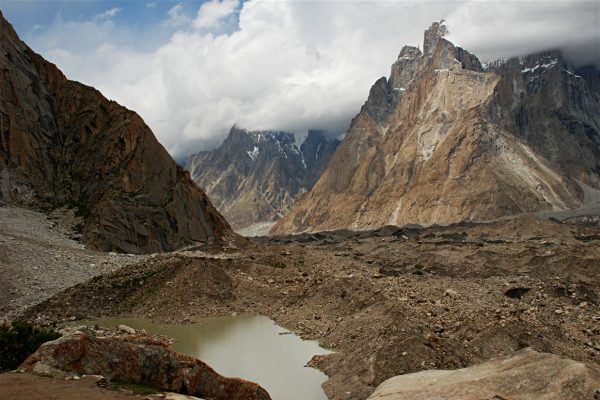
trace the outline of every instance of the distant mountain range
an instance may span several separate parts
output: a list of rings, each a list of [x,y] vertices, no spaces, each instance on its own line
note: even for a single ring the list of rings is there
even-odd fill
[[[483,66],[475,56],[445,39],[446,28],[443,23],[435,23],[425,32],[423,50],[405,45],[391,69],[390,78],[380,78],[371,88],[368,99],[356,117],[325,171],[311,191],[296,202],[293,208],[272,230],[276,233],[328,230],[340,228],[363,229],[387,225],[449,223],[467,220],[488,220],[524,212],[571,209],[580,206],[583,200],[582,184],[600,189],[600,72],[594,67],[574,68],[559,51],[550,51],[524,57],[507,59]]]
[[[21,41],[12,27],[0,14],[0,163],[0,201],[44,209],[63,207],[74,209],[83,221],[81,228],[85,244],[98,250],[134,253],[168,251],[199,242],[219,241],[233,235],[231,228],[185,171],[175,163],[139,115],[106,98],[94,88],[67,79],[55,65],[48,62]]]
[[[325,168],[331,156],[339,144],[337,140],[328,140],[322,132],[311,130],[301,144],[296,144],[296,137],[291,133],[276,131],[250,131],[233,126],[223,144],[218,149],[201,152],[190,157],[186,166],[195,182],[206,192],[218,210],[224,215],[234,228],[240,229],[254,225],[276,221],[289,211],[297,198],[310,190]]]

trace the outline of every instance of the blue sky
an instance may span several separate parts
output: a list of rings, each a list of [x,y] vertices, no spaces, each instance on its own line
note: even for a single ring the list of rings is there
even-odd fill
[[[90,22],[111,24],[118,27],[127,34],[121,35],[120,45],[130,44],[140,48],[156,48],[170,39],[171,35],[181,29],[186,19],[192,20],[205,0],[187,0],[183,1],[171,0],[130,0],[126,1],[120,0],[0,0],[0,8],[6,17],[12,24],[23,40],[35,43],[41,33],[60,23],[85,23]],[[220,30],[229,32],[237,28],[237,14],[234,14],[226,28]],[[78,42],[86,42],[85,38],[78,38]],[[181,19],[180,23],[176,22],[177,17]]]
[[[128,25],[137,29],[144,29],[156,26],[166,19],[169,10],[178,4],[182,4],[182,12],[186,13],[189,17],[193,17],[203,1],[199,0],[188,0],[184,1],[170,0],[156,0],[152,1],[144,0],[49,0],[0,0],[0,7],[5,15],[21,34],[26,34],[36,25],[40,27],[51,25],[56,18],[72,21],[86,21],[97,17],[102,18],[103,14],[112,19],[115,23]]]
[[[380,76],[386,76],[403,45],[422,45],[423,32],[433,22],[445,18],[450,32],[449,39],[475,54],[483,61],[560,47],[578,63],[600,62],[600,2],[596,0],[472,1],[397,0],[393,1],[362,0],[264,1],[219,0],[191,1],[150,0],[53,1],[0,0],[0,9],[24,41],[35,51],[58,66],[69,78],[97,88],[106,96],[139,113],[170,153],[179,159],[191,153],[220,145],[233,123],[248,129],[274,129],[302,133],[312,128],[324,129],[334,136],[343,133],[366,99],[371,86]]]
[[[168,0],[154,1],[135,0],[131,1],[122,1],[62,0],[0,0],[0,7],[5,15],[12,23],[18,32],[22,35],[30,34],[33,30],[49,26],[58,18],[70,21],[86,21],[96,17],[101,18],[102,14],[110,16],[115,23],[128,25],[139,29],[143,29],[154,26],[162,21],[167,13],[177,2]],[[186,2],[190,7],[198,2]]]

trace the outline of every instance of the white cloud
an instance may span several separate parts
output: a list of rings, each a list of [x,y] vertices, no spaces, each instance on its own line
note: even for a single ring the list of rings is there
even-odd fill
[[[174,6],[168,11],[168,20],[166,21],[166,25],[176,27],[191,24],[192,20],[185,12],[185,7],[184,3],[179,3]]]
[[[118,7],[115,7],[95,16],[94,18],[95,20],[99,20],[108,19],[114,17],[118,12],[122,11],[122,9]]]
[[[471,6],[459,7],[450,14],[447,20],[451,33],[448,38],[474,53],[482,60],[490,60],[509,56],[522,55],[551,48],[575,48],[581,46],[590,47],[587,57],[580,62],[595,62],[600,58],[600,1],[526,1],[509,3],[493,2],[480,2]]]
[[[193,22],[193,26],[198,29],[210,29],[218,26],[222,19],[229,16],[234,13],[239,6],[239,0],[211,0],[211,1],[203,3],[199,9],[197,17]]]
[[[140,113],[172,155],[181,157],[205,147],[219,145],[233,123],[251,129],[281,129],[299,132],[312,128],[324,128],[336,133],[342,133],[366,99],[370,86],[379,77],[388,75],[390,66],[404,44],[421,45],[424,31],[432,21],[446,17],[451,33],[450,38],[483,59],[522,54],[551,47],[591,43],[597,50],[582,52],[595,61],[600,60],[598,52],[599,30],[598,2],[437,2],[433,1],[371,2],[303,2],[251,1],[238,4],[237,0],[205,3],[195,12],[189,9],[189,3],[178,3],[169,12],[169,33],[166,40],[159,35],[160,42],[153,42],[148,32],[134,32],[107,22],[94,21],[83,23],[56,21],[52,28],[39,30],[30,38],[34,48],[60,66],[68,76],[99,88],[107,96]],[[239,16],[239,29],[226,34],[220,33],[220,25],[231,16]],[[136,43],[155,43],[147,48],[139,48]]]

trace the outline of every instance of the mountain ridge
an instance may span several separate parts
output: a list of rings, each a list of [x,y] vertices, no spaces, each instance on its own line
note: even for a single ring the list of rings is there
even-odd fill
[[[596,188],[600,186],[600,95],[560,58],[538,63],[557,53],[545,53],[521,58],[524,63],[521,69],[512,58],[494,70],[485,70],[476,57],[445,39],[443,23],[434,23],[424,34],[423,54],[417,47],[405,46],[391,69],[390,77],[377,80],[360,112],[353,120],[344,139],[318,182],[273,229],[273,234],[336,229],[368,229],[389,224],[400,225],[411,223],[428,224],[491,219],[531,211],[574,208],[581,204],[583,194],[574,178]],[[568,144],[559,146],[557,139]]]
[[[221,146],[214,150],[206,151],[190,156],[186,165],[196,183],[208,193],[218,210],[223,213],[234,227],[240,229],[255,224],[275,221],[288,212],[297,197],[301,195],[312,187],[326,166],[330,156],[338,145],[337,140],[327,140],[322,131],[310,130],[303,143],[298,147],[294,133],[279,131],[249,131],[234,125]]]
[[[45,209],[62,207],[75,208],[83,221],[81,228],[84,242],[97,250],[135,253],[169,251],[190,244],[224,239],[234,234],[228,224],[214,208],[204,193],[197,188],[187,173],[174,162],[139,115],[106,98],[96,89],[68,79],[55,65],[45,60],[26,45],[0,13],[0,65],[3,71],[0,78],[0,197],[11,203]]]

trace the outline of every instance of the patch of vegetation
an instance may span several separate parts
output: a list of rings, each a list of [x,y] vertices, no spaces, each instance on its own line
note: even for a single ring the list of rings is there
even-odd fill
[[[111,382],[111,390],[125,390],[129,391],[134,395],[149,395],[158,393],[162,392],[158,389],[149,385],[139,383],[135,383]]]
[[[287,268],[287,265],[284,263],[279,261],[275,261],[271,263],[271,267],[281,269]]]
[[[23,322],[13,321],[11,326],[0,326],[0,372],[10,371],[15,369],[30,355],[35,352],[42,343],[57,339],[60,335],[50,328],[42,327]]]

